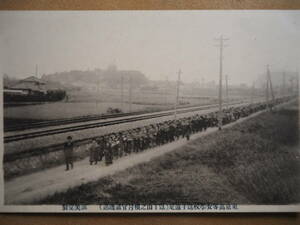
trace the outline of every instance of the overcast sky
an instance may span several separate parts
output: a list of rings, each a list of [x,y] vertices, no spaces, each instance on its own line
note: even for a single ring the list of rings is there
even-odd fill
[[[74,70],[84,70],[98,68],[105,68],[110,64],[115,63],[119,69],[139,70],[151,79],[164,79],[167,75],[171,81],[176,78],[176,72],[181,68],[183,81],[201,81],[202,76],[206,81],[217,80],[219,71],[219,48],[214,46],[218,43],[213,40],[221,35],[230,39],[225,43],[229,45],[224,50],[224,74],[228,74],[232,83],[250,83],[265,71],[266,64],[270,64],[271,71],[286,70],[295,71],[300,63],[300,11],[78,11],[30,11],[26,12],[18,11],[11,12],[0,11],[0,72],[21,78],[34,74],[36,64],[38,64],[40,74]]]

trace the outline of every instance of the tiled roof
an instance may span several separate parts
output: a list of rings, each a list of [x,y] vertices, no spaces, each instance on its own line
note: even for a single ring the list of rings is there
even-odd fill
[[[13,89],[23,89],[37,91],[46,91],[45,82],[33,76],[30,77],[29,77],[20,81],[16,84],[11,87]]]
[[[32,76],[29,77],[22,80],[20,81],[23,82],[33,82],[43,84],[44,84],[46,83],[42,80],[36,77]]]
[[[37,91],[44,91],[45,89],[44,85],[38,85],[35,83],[25,82],[21,82],[11,87],[13,89],[23,89]]]
[[[40,91],[55,90],[62,89],[60,90],[66,89],[61,84],[54,82],[48,82],[38,78],[32,76],[25,79],[21,80],[16,84],[12,86],[9,87],[12,89],[20,89],[27,90]]]

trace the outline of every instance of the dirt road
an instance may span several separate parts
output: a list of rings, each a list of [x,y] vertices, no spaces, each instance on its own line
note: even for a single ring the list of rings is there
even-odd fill
[[[74,169],[69,171],[64,171],[65,167],[61,166],[43,171],[16,178],[5,183],[5,204],[29,204],[40,200],[57,192],[63,192],[70,188],[78,186],[82,184],[97,180],[108,175],[111,175],[117,172],[136,165],[140,163],[149,161],[155,158],[172,151],[186,144],[187,140],[185,139],[180,139],[180,140],[136,154],[132,154],[114,161],[114,164],[106,167],[103,162],[97,165],[90,166],[87,158],[81,161],[75,163]],[[206,131],[192,135],[191,140],[204,136],[217,131],[217,128],[210,128]],[[241,119],[223,127],[227,128],[257,115],[262,112],[258,112],[246,118]]]

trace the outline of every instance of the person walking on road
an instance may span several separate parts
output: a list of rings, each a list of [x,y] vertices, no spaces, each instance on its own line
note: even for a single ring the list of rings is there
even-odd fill
[[[97,157],[98,161],[102,161],[103,155],[104,157],[105,142],[105,141],[103,136],[101,136],[97,141]]]
[[[65,157],[66,171],[70,170],[69,169],[69,165],[70,166],[72,170],[73,168],[73,151],[74,145],[73,147],[72,137],[70,136],[67,137],[67,141],[64,145],[64,155]]]
[[[96,141],[96,139],[93,139],[92,143],[89,149],[89,154],[90,158],[89,156],[90,165],[94,164],[93,163],[97,164],[98,162],[98,145]]]
[[[108,139],[106,143],[106,147],[104,151],[105,162],[106,166],[108,166],[113,163],[113,158],[112,145],[111,141],[112,143],[112,140],[108,138]]]

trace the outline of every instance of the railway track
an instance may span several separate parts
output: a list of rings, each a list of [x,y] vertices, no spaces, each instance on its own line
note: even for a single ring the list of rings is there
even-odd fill
[[[128,118],[124,118],[111,121],[102,121],[88,124],[76,125],[69,127],[55,128],[42,131],[35,131],[27,133],[8,136],[4,137],[4,143],[8,143],[13,142],[29,139],[45,136],[70,132],[82,130],[107,126],[119,124],[124,123],[133,122],[141,120],[150,119],[156,118],[164,116],[169,116],[174,114],[173,110],[167,112],[155,113],[148,115],[140,115]],[[194,108],[182,109],[178,110],[178,114],[208,109],[218,106],[215,103],[214,105],[210,105],[195,107]],[[241,104],[241,102],[237,102],[235,103],[229,103],[228,105],[232,106],[234,105]],[[60,125],[64,125],[62,124],[57,124]]]
[[[122,113],[106,115],[97,115],[85,116],[67,119],[60,119],[48,121],[30,123],[26,123],[17,125],[5,126],[4,128],[4,132],[21,131],[29,129],[41,128],[46,127],[64,125],[75,123],[86,122],[96,120],[102,120],[120,117],[143,114],[145,112],[134,112],[130,113]]]
[[[131,112],[125,113],[109,114],[105,115],[105,114],[98,115],[94,115],[82,116],[73,118],[65,119],[59,119],[48,121],[37,122],[25,123],[21,124],[4,126],[4,132],[25,131],[25,130],[41,128],[55,126],[65,125],[77,123],[93,121],[98,120],[114,119],[115,118],[129,116],[135,116],[144,114],[149,113],[144,111],[140,111],[138,112]],[[201,107],[212,106],[212,107],[217,105],[215,104],[208,104],[210,105],[198,106]],[[196,106],[189,106],[191,107],[180,108],[183,109],[192,108]]]

